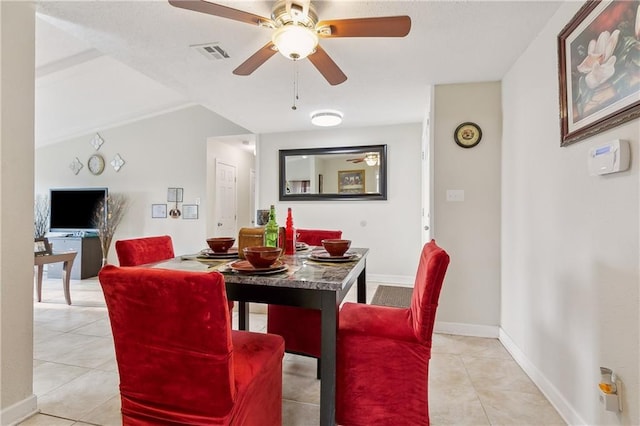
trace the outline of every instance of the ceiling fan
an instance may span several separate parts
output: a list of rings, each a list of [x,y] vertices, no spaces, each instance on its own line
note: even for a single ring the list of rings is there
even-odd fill
[[[343,19],[319,21],[314,6],[307,0],[279,0],[274,4],[270,19],[226,6],[202,0],[169,0],[170,4],[176,7],[221,17],[272,29],[272,40],[250,57],[232,72],[237,75],[249,75],[269,59],[278,51],[286,57],[295,61],[307,57],[315,67],[331,85],[337,85],[346,81],[347,77],[319,44],[319,38],[356,37],[404,37],[409,33],[411,26],[410,16],[396,16]]]

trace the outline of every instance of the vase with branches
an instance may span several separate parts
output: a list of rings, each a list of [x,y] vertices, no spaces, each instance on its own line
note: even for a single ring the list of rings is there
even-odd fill
[[[49,222],[50,208],[49,197],[46,195],[40,194],[36,196],[34,204],[34,238],[44,238],[49,228]]]
[[[123,218],[126,211],[127,203],[126,195],[114,193],[107,196],[105,201],[100,202],[94,213],[93,221],[93,225],[97,230],[101,245],[102,253],[102,265],[104,266],[107,262],[108,255],[113,237],[118,226]]]

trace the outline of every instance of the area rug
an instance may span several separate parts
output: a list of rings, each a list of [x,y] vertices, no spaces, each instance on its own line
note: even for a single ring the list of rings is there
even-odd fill
[[[406,308],[410,306],[413,288],[392,286],[379,285],[373,297],[371,304],[375,305],[397,307]]]

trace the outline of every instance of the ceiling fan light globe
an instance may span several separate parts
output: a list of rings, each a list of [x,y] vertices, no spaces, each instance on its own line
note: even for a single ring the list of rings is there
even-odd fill
[[[299,25],[286,25],[276,30],[272,37],[272,41],[282,55],[289,59],[296,60],[303,59],[314,52],[318,43],[318,37],[316,33],[309,28]]]

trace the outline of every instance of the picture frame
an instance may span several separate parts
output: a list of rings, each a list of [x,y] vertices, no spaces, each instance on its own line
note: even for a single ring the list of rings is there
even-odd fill
[[[338,193],[365,193],[365,169],[360,169],[358,170],[342,170],[338,171]]]
[[[152,211],[152,218],[167,218],[167,204],[152,204],[151,213]]]
[[[52,250],[47,238],[35,238],[34,241],[34,255],[37,256],[51,255],[52,254]]]
[[[183,219],[198,219],[198,205],[196,204],[183,204],[182,208],[183,210]]]
[[[634,28],[638,28],[640,18],[637,14],[640,0],[627,1],[591,0],[586,2],[559,34],[558,41],[561,146],[566,146],[620,125],[633,119],[640,117],[640,37],[635,34]]]
[[[168,202],[172,202],[179,203],[183,202],[183,188],[168,188],[167,199]]]

